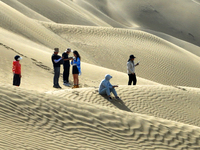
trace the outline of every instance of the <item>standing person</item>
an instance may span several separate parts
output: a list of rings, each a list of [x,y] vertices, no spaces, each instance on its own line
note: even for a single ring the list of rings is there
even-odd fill
[[[71,51],[71,49],[69,48],[62,54],[63,62],[64,60],[63,67],[63,71],[64,69],[63,74],[63,83],[64,81],[63,85],[68,86],[70,86],[69,82],[69,78],[70,64],[70,60],[72,60],[71,56],[70,58],[68,57]]]
[[[72,88],[79,88],[79,80],[78,75],[81,75],[81,60],[80,62],[81,58],[78,52],[77,51],[73,51],[74,57],[75,58],[71,61],[71,65],[73,65],[72,71],[74,82],[74,87]]]
[[[21,67],[20,60],[23,58],[18,55],[17,55],[14,57],[15,61],[13,61],[13,65],[12,70],[14,75],[13,78],[13,85],[16,86],[20,86],[22,74],[21,76]]]
[[[54,76],[53,83],[54,83],[53,87],[56,88],[61,88],[59,84],[60,69],[60,65],[61,63],[62,57],[58,55],[59,51],[59,48],[54,48],[54,53],[51,58],[52,60],[53,65],[54,69]]]
[[[115,87],[119,87],[115,85],[114,87],[110,82],[110,79],[113,77],[108,74],[106,74],[105,77],[105,79],[101,81],[100,85],[99,86],[99,94],[102,95],[107,95],[108,96],[108,100],[111,101],[112,99],[110,93],[112,92],[114,95],[116,99],[120,99],[119,98],[115,89]]]
[[[127,70],[129,78],[128,85],[131,85],[133,81],[133,85],[136,85],[137,81],[135,71],[135,67],[139,65],[139,61],[135,66],[134,59],[137,58],[133,55],[130,55],[130,57],[127,63]]]

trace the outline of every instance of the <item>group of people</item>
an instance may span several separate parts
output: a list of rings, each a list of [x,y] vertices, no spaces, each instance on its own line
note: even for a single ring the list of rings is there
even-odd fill
[[[62,55],[62,57],[58,55],[59,51],[59,48],[54,48],[54,52],[51,58],[53,64],[54,70],[53,87],[56,88],[61,88],[60,84],[59,86],[60,68],[61,64],[63,64],[63,85],[67,86],[71,86],[69,82],[70,64],[71,60],[73,78],[74,82],[73,88],[79,88],[79,77],[77,76],[81,75],[81,57],[78,52],[77,50],[73,51],[73,53],[74,57],[69,57],[69,55],[72,51],[69,47]],[[109,100],[113,100],[110,94],[113,93],[116,99],[120,99],[119,98],[115,89],[115,88],[119,86],[115,85],[111,85],[110,80],[112,77],[111,75],[107,74],[104,80],[102,80],[99,86],[99,94],[102,95],[107,95]],[[21,67],[20,60],[23,58],[18,55],[17,54],[14,58],[12,70],[14,75],[13,78],[13,85],[16,86],[20,86],[21,78],[22,77],[21,72]],[[127,63],[127,71],[129,78],[128,85],[132,85],[130,84],[136,85],[137,81],[136,75],[135,72],[135,67],[139,65],[139,62],[135,64],[134,62],[135,56],[131,54]]]
[[[60,84],[59,86],[60,67],[62,63],[63,65],[63,85],[68,86],[70,86],[69,80],[70,66],[70,59],[71,61],[71,65],[73,66],[72,71],[74,81],[74,85],[73,88],[79,88],[79,80],[78,76],[81,75],[81,57],[78,52],[79,51],[73,51],[73,53],[74,57],[69,57],[69,53],[70,54],[72,50],[69,47],[62,55],[62,57],[58,55],[59,51],[59,48],[54,48],[54,53],[51,58],[52,60],[53,65],[54,69],[54,73],[53,86],[55,88],[61,88]]]

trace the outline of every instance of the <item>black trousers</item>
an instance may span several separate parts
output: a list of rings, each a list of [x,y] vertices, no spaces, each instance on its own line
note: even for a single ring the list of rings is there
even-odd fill
[[[69,75],[70,69],[70,65],[63,65],[63,70],[64,68],[63,75],[63,82],[69,83]]]
[[[16,86],[20,86],[21,78],[19,74],[14,74],[13,79],[13,85]]]
[[[136,85],[137,81],[136,74],[128,74],[129,78],[128,85],[131,85],[133,81],[133,85]]]

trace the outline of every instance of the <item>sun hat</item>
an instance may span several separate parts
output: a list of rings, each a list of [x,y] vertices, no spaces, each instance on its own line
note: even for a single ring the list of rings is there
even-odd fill
[[[13,58],[17,61],[17,60],[21,60],[23,58],[18,55],[17,55]]]
[[[59,48],[54,48],[54,52],[59,52]]]

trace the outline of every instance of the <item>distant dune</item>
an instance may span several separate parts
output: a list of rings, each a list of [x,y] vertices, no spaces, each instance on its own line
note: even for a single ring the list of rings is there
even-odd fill
[[[128,0],[120,1],[122,0],[105,0],[99,1],[89,0],[82,0],[87,3],[93,6],[98,10],[99,10],[111,18],[124,25],[127,27],[136,27],[138,26],[143,28],[161,32],[168,34],[200,46],[199,43],[200,39],[199,38],[200,33],[198,29],[198,24],[200,23],[199,16],[200,12],[199,5],[200,2],[197,0],[174,0],[164,1],[152,0],[148,1]],[[81,0],[73,0],[81,6],[85,7],[84,3],[80,3]]]
[[[173,0],[165,1],[153,0],[147,1],[129,0],[30,0],[0,0],[0,51],[1,55],[0,64],[0,149],[10,150],[19,149],[41,149],[48,150],[53,149],[57,150],[76,149],[101,149],[162,150],[166,149],[175,150],[196,150],[200,149],[200,64],[200,33],[199,29],[200,19],[200,0]],[[53,88],[53,68],[51,60],[51,56],[55,47],[60,49],[60,56],[69,46],[73,50],[78,50],[82,58],[81,66],[80,89],[74,89],[62,85],[62,76],[63,68],[61,67],[60,84],[63,88],[59,90]],[[112,75],[111,83],[120,86],[116,89],[122,101],[114,99],[111,103],[106,96],[98,95],[98,87],[105,74]],[[140,61],[140,65],[135,68],[138,81],[137,86],[127,86],[128,78],[126,64],[130,54],[136,55],[136,62]],[[23,57],[21,61],[22,67],[22,83],[20,87],[12,87],[12,60],[17,54]],[[70,69],[70,83],[73,84],[73,80]]]

